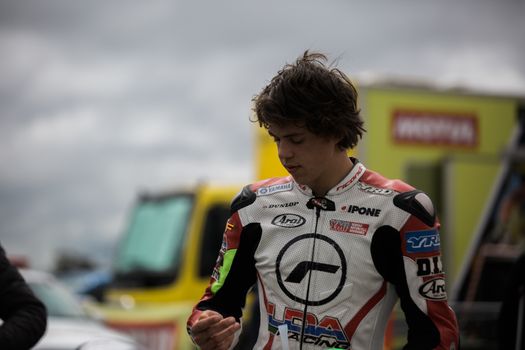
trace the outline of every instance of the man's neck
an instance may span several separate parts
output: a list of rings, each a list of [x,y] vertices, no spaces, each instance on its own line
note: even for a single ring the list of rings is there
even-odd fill
[[[315,184],[311,186],[312,191],[315,196],[325,196],[328,192],[328,191],[334,187],[344,179],[350,172],[353,168],[354,165],[352,161],[347,157],[345,152],[344,156],[332,167],[331,167],[325,171],[325,175],[323,183]]]

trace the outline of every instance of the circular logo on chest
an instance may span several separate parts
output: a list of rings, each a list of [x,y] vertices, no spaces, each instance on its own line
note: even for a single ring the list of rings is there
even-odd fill
[[[303,225],[306,221],[303,217],[295,214],[283,214],[276,216],[272,221],[273,225],[282,227],[287,228],[293,228],[298,227]]]
[[[347,269],[346,259],[341,248],[334,240],[319,234],[310,233],[296,237],[288,242],[279,252],[276,263],[276,276],[280,288],[289,298],[300,303],[310,305],[323,305],[333,300],[341,291],[346,281]],[[309,283],[310,285],[308,298],[307,293]],[[312,249],[314,249],[313,260],[312,257]]]

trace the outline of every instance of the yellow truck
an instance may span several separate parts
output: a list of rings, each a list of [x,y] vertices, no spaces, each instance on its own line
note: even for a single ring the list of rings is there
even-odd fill
[[[207,184],[202,184],[195,187],[173,191],[167,191],[157,194],[140,194],[129,216],[128,226],[121,240],[113,265],[113,278],[110,287],[106,290],[104,303],[96,306],[96,310],[108,325],[130,335],[149,349],[161,350],[186,349],[194,349],[186,333],[186,321],[194,304],[198,301],[207,285],[219,251],[226,221],[230,213],[230,202],[239,190],[239,186],[219,186]]]
[[[485,309],[489,305],[479,298],[475,303],[466,304],[459,291],[465,288],[465,278],[476,255],[474,247],[479,240],[479,231],[487,217],[487,207],[491,205],[494,189],[498,187],[506,165],[502,155],[514,144],[519,131],[519,120],[524,118],[525,95],[515,95],[455,88],[444,88],[429,84],[417,84],[395,81],[379,81],[361,84],[361,104],[368,132],[357,150],[358,156],[367,166],[392,178],[401,178],[428,193],[435,202],[442,225],[441,240],[447,283],[449,301],[456,312],[460,326],[462,349],[482,350],[496,348],[497,298],[486,312],[470,312]],[[399,349],[405,340],[397,334],[404,336],[402,314],[396,309],[394,326],[391,349]],[[493,284],[492,289],[499,289],[498,284]],[[467,288],[474,288],[475,284],[469,284]]]
[[[463,333],[462,348],[482,350],[498,348],[503,349],[518,349],[523,342],[523,322],[525,315],[524,265],[519,263],[525,256],[525,103],[519,107],[517,115],[518,125],[507,147],[498,157],[501,165],[498,175],[491,189],[489,198],[486,202],[478,224],[467,250],[451,296],[456,311],[461,317]]]

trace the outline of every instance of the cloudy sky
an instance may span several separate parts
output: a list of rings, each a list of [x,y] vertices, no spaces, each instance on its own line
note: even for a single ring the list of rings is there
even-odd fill
[[[62,249],[73,249],[107,265],[117,238],[125,227],[126,216],[138,191],[164,189],[201,180],[242,183],[249,182],[253,177],[252,130],[249,120],[250,100],[283,64],[292,61],[307,48],[326,52],[349,76],[390,75],[430,80],[438,84],[467,86],[494,91],[524,94],[525,88],[525,4],[523,0],[360,1],[344,0],[311,1],[307,0],[140,1],[0,0],[0,241],[11,254],[29,256],[32,264],[48,269],[52,265],[54,253]]]

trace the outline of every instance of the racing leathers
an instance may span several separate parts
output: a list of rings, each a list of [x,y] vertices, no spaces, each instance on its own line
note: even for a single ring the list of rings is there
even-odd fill
[[[260,309],[260,326],[254,349],[283,349],[283,342],[288,342],[288,349],[321,349],[334,348],[360,350],[383,350],[384,335],[388,320],[395,303],[399,299],[408,327],[407,343],[403,349],[459,349],[458,322],[446,299],[445,281],[440,252],[439,225],[429,196],[398,180],[388,180],[353,158],[354,166],[348,175],[323,197],[315,197],[310,188],[295,182],[291,176],[265,180],[245,187],[232,203],[232,213],[227,223],[219,256],[208,287],[199,303],[195,306],[187,324],[189,332],[203,310],[212,309],[226,317],[233,316],[240,321],[247,292],[256,283],[258,288]]]

